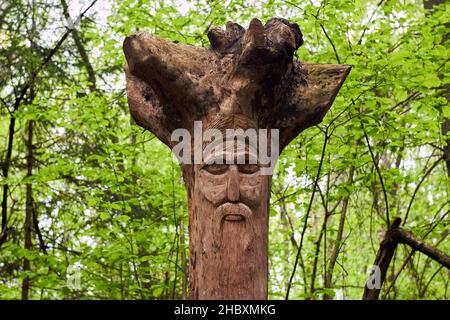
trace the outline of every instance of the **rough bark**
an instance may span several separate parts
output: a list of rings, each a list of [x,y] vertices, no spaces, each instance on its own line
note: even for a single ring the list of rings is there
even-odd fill
[[[211,48],[201,48],[173,43],[142,32],[127,37],[124,42],[128,98],[130,111],[137,124],[151,131],[163,142],[171,148],[176,144],[171,138],[171,133],[176,129],[182,128],[193,134],[195,121],[202,121],[202,129],[214,128],[223,131],[227,129],[279,129],[279,152],[303,130],[320,122],[330,107],[350,69],[347,65],[310,64],[293,60],[293,53],[303,42],[302,35],[297,24],[281,19],[273,18],[264,25],[257,19],[252,20],[247,30],[235,23],[228,22],[225,31],[215,27],[208,32]],[[182,164],[182,171],[188,194],[190,230],[190,299],[267,299],[268,258],[267,254],[268,236],[268,216],[271,176],[259,174],[259,166],[253,173],[238,165],[229,165],[215,172],[203,164]]]
[[[328,110],[350,69],[348,65],[312,64],[292,60],[293,51],[302,43],[299,27],[290,27],[285,20],[271,19],[264,27],[258,19],[253,19],[247,31],[237,24],[229,21],[226,32],[215,28],[208,33],[212,48],[199,48],[175,43],[157,38],[145,32],[138,32],[126,38],[124,42],[124,50],[127,62],[126,70],[128,83],[127,87],[130,110],[137,123],[155,133],[157,137],[170,147],[175,143],[169,140],[173,130],[179,128],[193,129],[193,120],[200,120],[211,122],[217,113],[226,114],[240,113],[256,119],[259,128],[280,128],[280,149],[303,130],[320,122]]]

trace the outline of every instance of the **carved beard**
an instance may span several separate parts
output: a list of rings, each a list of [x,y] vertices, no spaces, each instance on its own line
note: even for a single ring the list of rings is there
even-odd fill
[[[254,214],[250,208],[245,204],[241,202],[237,203],[226,202],[215,209],[212,223],[214,227],[214,246],[218,249],[229,243],[233,243],[236,238],[236,234],[237,230],[242,231],[238,233],[239,237],[239,243],[238,248],[241,248],[245,250],[249,250],[255,233],[254,218]],[[234,235],[234,237],[228,238],[227,234]]]
[[[267,207],[268,203],[263,197],[257,206],[240,202],[233,202],[225,201],[217,206],[204,197],[202,191],[196,188],[193,193],[194,199],[194,207],[191,213],[192,220],[203,220],[202,224],[196,223],[191,225],[191,241],[196,241],[199,245],[191,248],[191,268],[195,268],[196,272],[204,276],[191,280],[191,289],[195,298],[199,299],[237,299],[244,296],[254,296],[260,299],[266,298],[267,288],[259,284],[267,282],[267,236],[268,212]],[[263,193],[268,191],[265,185]]]
[[[225,299],[236,299],[242,296],[250,296],[249,293],[255,291],[254,287],[248,284],[255,283],[260,283],[265,280],[256,276],[258,268],[268,268],[258,260],[257,254],[261,251],[259,246],[267,246],[267,241],[262,229],[258,224],[265,224],[266,219],[261,216],[259,210],[254,211],[242,202],[236,203],[227,202],[217,207],[206,200],[202,205],[203,210],[198,211],[197,219],[206,219],[202,229],[196,234],[202,244],[202,249],[195,256],[201,253],[202,259],[196,259],[196,267],[202,275],[211,275],[211,277],[202,278],[203,283],[199,283],[199,288],[204,288],[197,293],[200,299],[207,297],[214,299],[218,297]],[[257,295],[263,297],[265,292]],[[235,216],[243,215],[239,219]],[[245,279],[245,281],[238,281],[238,279]]]
[[[191,274],[201,274],[202,277],[191,277],[191,294],[196,299],[237,299],[241,297],[255,297],[259,299],[267,299],[267,286],[261,284],[267,283],[267,251],[268,203],[271,177],[258,174],[246,174],[239,171],[238,166],[232,165],[225,173],[213,174],[199,166],[194,169],[196,178],[191,194],[193,207],[190,211],[190,242],[199,244],[191,247]],[[233,190],[239,190],[239,195],[233,194]],[[228,190],[228,187],[237,188]]]

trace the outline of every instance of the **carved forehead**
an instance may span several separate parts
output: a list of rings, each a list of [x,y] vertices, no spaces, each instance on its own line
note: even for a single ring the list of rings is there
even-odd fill
[[[258,163],[258,157],[257,150],[252,148],[247,148],[244,150],[223,150],[209,153],[204,155],[203,164],[207,163],[209,164],[213,163],[234,164],[238,163],[238,159],[243,160],[247,163],[254,163],[254,164]],[[252,159],[252,161],[249,160]]]
[[[253,124],[252,119],[239,115],[235,116],[226,116],[216,118],[214,122],[207,126],[205,132],[207,137],[203,141],[203,150],[205,154],[205,161],[215,157],[225,159],[225,157],[229,159],[244,156],[248,158],[251,157],[257,157],[258,149],[258,133]]]
[[[238,144],[232,141],[241,141],[245,143],[245,148],[247,151],[250,149],[256,148],[257,138],[257,120],[243,114],[239,114],[217,113],[213,118],[208,121],[203,122],[203,134],[208,137],[203,142],[203,149],[209,145],[210,146],[222,144],[224,152],[232,152],[230,148]],[[219,137],[215,135],[220,131]],[[216,140],[216,138],[222,138],[220,140]],[[214,135],[214,139],[213,137],[207,135]],[[228,151],[225,150],[226,147]]]
[[[241,113],[232,114],[226,113],[218,113],[205,125],[205,129],[216,129],[220,131],[225,135],[226,129],[244,129],[242,130],[250,129],[254,129],[258,128],[258,125],[256,119]]]

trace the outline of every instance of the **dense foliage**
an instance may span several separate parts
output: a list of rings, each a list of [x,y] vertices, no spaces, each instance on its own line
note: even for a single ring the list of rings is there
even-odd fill
[[[187,297],[189,260],[187,203],[178,165],[167,148],[150,133],[133,124],[128,111],[124,82],[122,43],[124,37],[139,29],[180,43],[208,46],[206,31],[214,25],[223,27],[228,19],[246,26],[252,17],[265,21],[272,16],[285,17],[299,24],[306,42],[295,54],[301,61],[351,64],[353,68],[330,111],[321,124],[304,132],[283,152],[274,175],[270,214],[269,297],[276,300],[285,297],[300,242],[302,246],[298,267],[292,282],[290,299],[333,297],[337,299],[359,299],[388,221],[401,216],[405,228],[445,252],[449,252],[450,170],[445,125],[450,117],[448,94],[450,52],[446,35],[450,6],[448,2],[428,8],[419,0],[328,0],[299,1],[195,0],[190,1],[98,0],[78,22],[76,17],[93,3],[88,1],[8,0],[0,4],[0,162],[2,169],[0,186],[7,196],[2,198],[2,227],[0,241],[0,299],[167,299]],[[381,293],[381,299],[448,299],[449,270],[406,246],[399,246],[390,267],[387,280]]]

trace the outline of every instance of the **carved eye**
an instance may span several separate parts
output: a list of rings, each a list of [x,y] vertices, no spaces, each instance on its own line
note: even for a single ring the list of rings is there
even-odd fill
[[[238,166],[239,172],[247,174],[251,174],[256,172],[260,169],[258,165],[254,164],[241,164],[239,165]]]
[[[206,171],[212,174],[218,175],[219,174],[225,173],[228,169],[228,165],[224,164],[211,164],[203,167]]]

